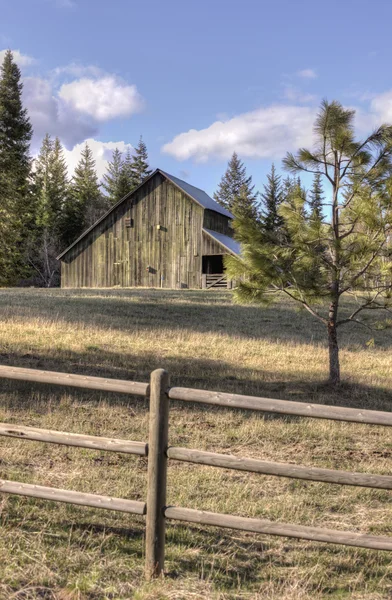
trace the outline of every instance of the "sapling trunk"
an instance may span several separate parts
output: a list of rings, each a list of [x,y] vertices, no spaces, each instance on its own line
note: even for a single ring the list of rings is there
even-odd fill
[[[336,322],[330,321],[327,326],[328,332],[329,359],[329,382],[334,385],[340,383],[340,371],[339,352],[339,348],[338,344]]]

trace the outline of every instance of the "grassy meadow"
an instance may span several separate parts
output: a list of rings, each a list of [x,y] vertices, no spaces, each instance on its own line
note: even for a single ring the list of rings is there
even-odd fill
[[[230,292],[197,291],[0,289],[0,364],[147,381],[151,370],[162,366],[170,372],[172,384],[287,399],[386,410],[392,410],[392,323],[380,320],[375,333],[349,324],[341,329],[341,365],[344,382],[336,391],[327,386],[327,353],[325,333],[319,322],[284,301],[267,309],[232,305]],[[166,575],[156,583],[144,583],[144,519],[140,517],[13,496],[0,495],[0,600],[126,600],[228,599],[316,600],[321,598],[381,600],[392,597],[392,565],[389,553],[168,522]],[[299,464],[383,474],[392,472],[392,436],[389,428],[257,414],[173,402],[170,417],[169,444]],[[170,504],[300,524],[392,536],[391,492],[294,480],[218,469],[171,461],[168,474],[168,500]],[[74,432],[147,441],[148,403],[139,398],[0,380],[0,421]],[[141,500],[145,500],[147,462],[144,458],[4,438],[0,440],[0,478]]]

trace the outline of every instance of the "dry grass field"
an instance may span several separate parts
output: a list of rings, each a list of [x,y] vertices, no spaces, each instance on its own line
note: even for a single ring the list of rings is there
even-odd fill
[[[170,370],[172,384],[280,398],[388,410],[392,408],[392,330],[388,321],[380,322],[374,337],[366,330],[348,326],[342,331],[341,354],[344,382],[337,391],[325,386],[327,355],[324,331],[315,320],[285,303],[266,309],[232,305],[230,292],[130,290],[4,290],[0,290],[0,364],[147,381],[150,371],[160,366]],[[143,583],[144,526],[140,517],[4,495],[0,497],[0,599],[81,600],[231,599],[314,600],[325,598],[380,600],[392,597],[392,562],[388,553],[286,539],[169,522],[167,533],[166,576],[154,584]],[[279,461],[383,474],[392,472],[392,436],[389,428],[274,416],[172,403],[170,430],[170,444]],[[169,465],[168,500],[170,504],[287,522],[392,536],[392,496],[386,491],[315,483],[215,469],[171,461]],[[0,385],[0,421],[137,440],[147,440],[148,405],[141,399],[1,380]],[[0,477],[9,479],[144,500],[147,459],[4,438],[0,440]]]

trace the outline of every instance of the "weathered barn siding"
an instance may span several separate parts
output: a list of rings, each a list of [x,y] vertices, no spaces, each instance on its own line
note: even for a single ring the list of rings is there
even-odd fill
[[[204,215],[204,220],[203,227],[231,237],[233,237],[233,230],[231,226],[231,221],[224,215],[214,211],[205,208]]]
[[[203,236],[202,234],[203,239],[202,252],[203,255],[221,255],[227,253],[227,250],[224,249],[220,243],[215,240],[209,235],[203,231]]]
[[[132,195],[116,208],[62,258],[62,287],[131,287],[135,286],[175,288],[179,287],[200,288],[201,284],[202,230],[204,209],[161,175],[157,173]],[[126,226],[126,219],[130,219],[131,227]]]

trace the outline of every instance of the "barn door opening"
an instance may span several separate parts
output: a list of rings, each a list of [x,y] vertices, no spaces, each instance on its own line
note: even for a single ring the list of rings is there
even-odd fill
[[[214,288],[227,288],[228,284],[224,269],[223,255],[206,255],[202,257],[202,287],[207,289]]]
[[[202,257],[202,273],[210,275],[211,274],[224,274],[223,255],[207,255]]]

